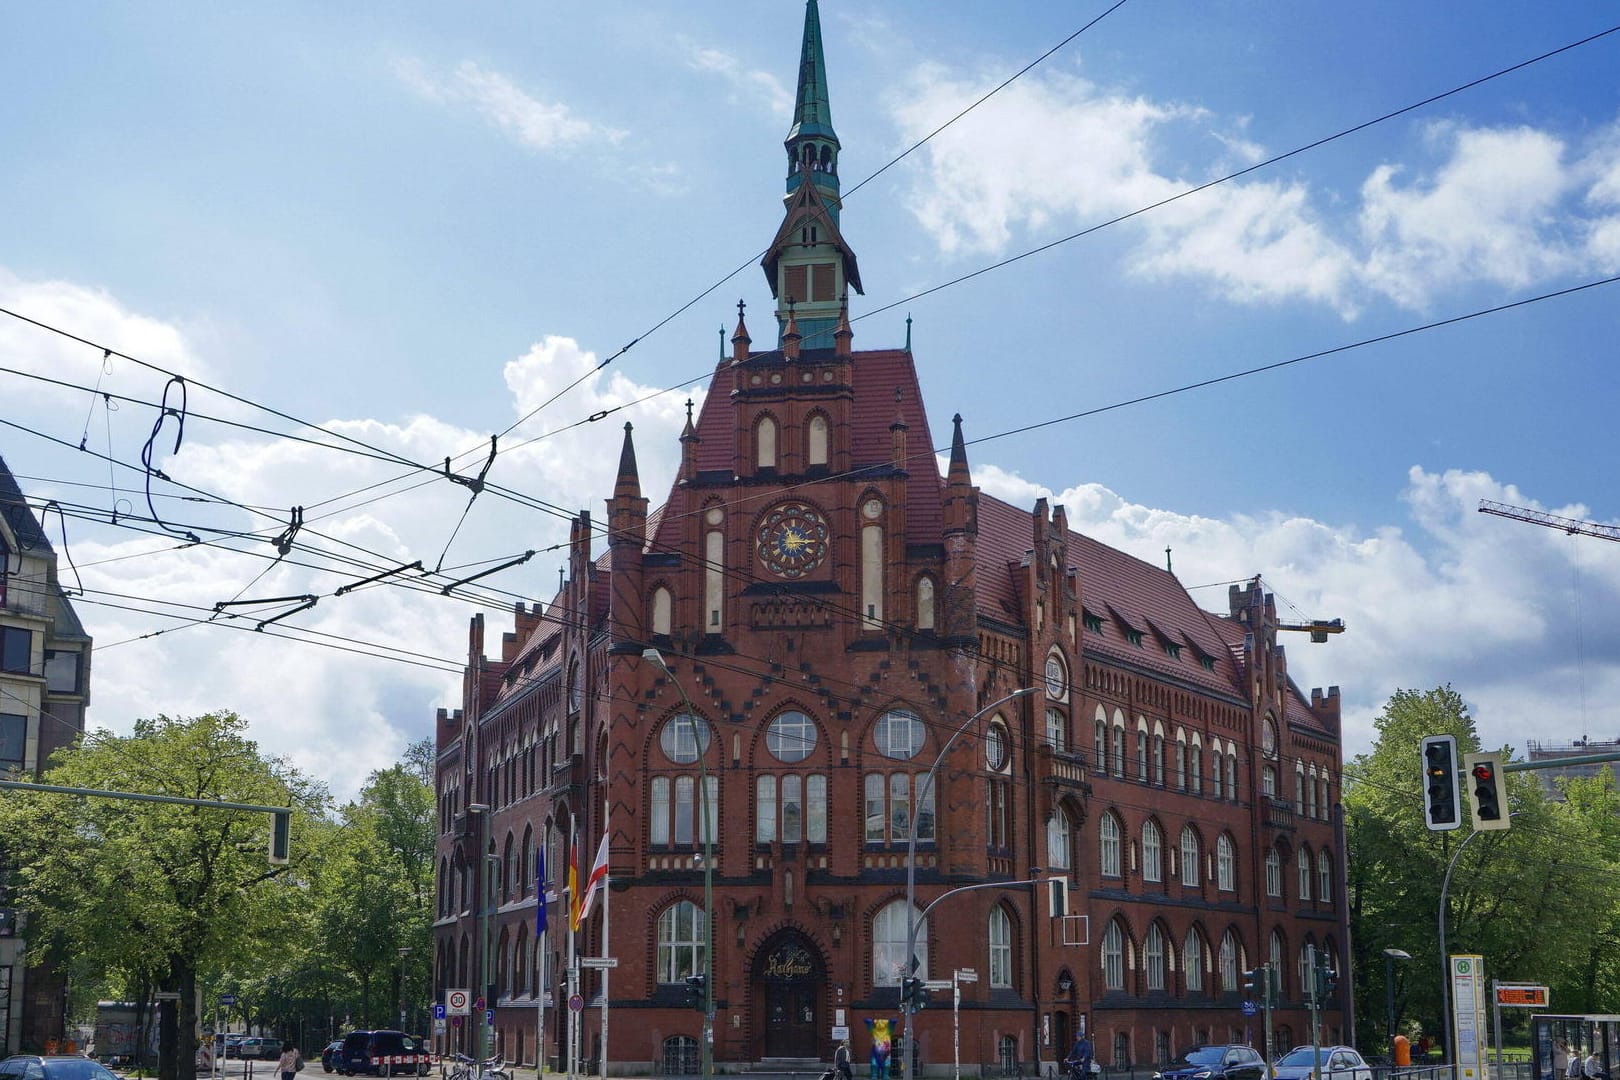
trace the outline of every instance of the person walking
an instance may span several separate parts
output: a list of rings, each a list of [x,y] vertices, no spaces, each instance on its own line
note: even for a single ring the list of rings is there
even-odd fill
[[[289,1041],[283,1041],[281,1053],[278,1059],[276,1067],[280,1075],[280,1080],[295,1080],[297,1073],[302,1066],[302,1060],[293,1042]]]
[[[850,1045],[848,1039],[842,1039],[835,1050],[834,1061],[834,1066],[840,1080],[853,1080],[851,1053]]]

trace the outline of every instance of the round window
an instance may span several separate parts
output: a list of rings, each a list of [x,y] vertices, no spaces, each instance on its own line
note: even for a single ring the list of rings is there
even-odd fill
[[[1046,696],[1059,700],[1065,699],[1067,695],[1067,680],[1065,667],[1060,657],[1054,654],[1048,656],[1045,668]]]
[[[999,771],[1005,766],[1007,759],[1007,733],[999,723],[992,723],[988,728],[985,741],[985,750],[986,764],[990,769]]]
[[[908,759],[915,756],[923,747],[925,735],[922,719],[910,710],[898,709],[885,714],[879,721],[875,729],[875,739],[878,751],[886,757],[898,759]]]
[[[785,711],[772,720],[767,732],[767,748],[779,760],[785,763],[797,763],[808,757],[817,744],[817,731],[809,717],[801,712]]]
[[[675,764],[690,764],[697,761],[699,742],[706,753],[710,734],[708,724],[688,714],[682,714],[670,718],[663,726],[660,735],[660,745],[665,755]]]

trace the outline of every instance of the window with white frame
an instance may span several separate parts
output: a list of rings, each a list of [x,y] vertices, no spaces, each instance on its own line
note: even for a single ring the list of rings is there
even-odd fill
[[[1163,851],[1162,834],[1156,823],[1150,819],[1144,822],[1141,833],[1143,879],[1148,882],[1162,882]]]
[[[1310,901],[1312,897],[1312,881],[1313,869],[1310,853],[1307,848],[1302,847],[1296,852],[1297,867],[1298,898],[1302,901]]]
[[[805,760],[816,747],[818,738],[816,725],[805,713],[794,710],[786,710],[772,719],[766,733],[766,747],[778,761],[791,764]]]
[[[1054,708],[1046,708],[1045,713],[1045,723],[1044,742],[1055,751],[1063,752],[1067,749],[1066,728],[1066,716],[1061,710]]]
[[[1165,786],[1165,751],[1164,736],[1156,731],[1152,737],[1152,782],[1157,786],[1161,787]]]
[[[1103,935],[1102,950],[1102,962],[1104,986],[1106,990],[1121,990],[1125,989],[1124,934],[1117,919],[1108,922]]]
[[[1113,775],[1120,778],[1125,777],[1125,762],[1126,756],[1125,729],[1123,723],[1117,716],[1113,725],[1112,768]]]
[[[1223,759],[1220,745],[1217,741],[1211,748],[1211,794],[1213,798],[1220,799],[1224,798],[1223,768]]]
[[[1235,852],[1233,843],[1228,834],[1222,834],[1217,841],[1217,886],[1219,891],[1235,891],[1236,870],[1235,863]]]
[[[902,975],[907,941],[907,906],[904,900],[895,900],[879,910],[873,922],[873,962],[874,986],[898,986]],[[918,917],[913,951],[918,960],[917,977],[926,979],[928,970],[928,937],[926,921]]]
[[[655,846],[689,846],[705,842],[698,832],[706,824],[707,841],[712,842],[718,835],[719,812],[717,777],[706,777],[707,807],[705,816],[704,808],[696,806],[697,783],[695,777],[684,775],[674,777],[652,776],[649,786],[650,813],[649,817],[650,843]]]
[[[1106,769],[1108,759],[1107,748],[1107,721],[1099,717],[1095,722],[1094,735],[1094,758],[1095,766],[1099,774],[1103,773]]]
[[[1139,726],[1136,735],[1135,747],[1136,765],[1136,779],[1140,782],[1147,782],[1149,774],[1148,747],[1149,737],[1145,726]]]
[[[935,813],[934,786],[932,782],[922,784],[927,775],[868,773],[864,779],[865,802],[865,840],[870,843],[907,843],[911,836],[912,790],[914,782],[923,789],[916,813],[916,840],[932,842],[935,838]]]
[[[1055,809],[1047,824],[1046,832],[1047,840],[1047,868],[1055,870],[1068,870],[1071,866],[1071,831],[1069,819],[1062,807]]]
[[[1100,871],[1104,877],[1122,877],[1121,838],[1121,829],[1119,819],[1111,812],[1104,812],[1099,821],[1099,837]]]
[[[778,776],[766,774],[756,777],[756,843],[782,842],[789,844],[804,842],[823,844],[827,842],[827,776],[819,774],[804,776],[793,774]]]
[[[874,729],[874,742],[879,753],[886,757],[902,760],[910,759],[920,752],[925,742],[926,733],[922,720],[915,712],[907,709],[896,709],[888,712],[879,720]]]
[[[1317,853],[1318,898],[1324,902],[1332,902],[1333,895],[1332,861],[1327,849],[1323,849]]]
[[[1219,967],[1222,990],[1228,992],[1237,990],[1239,986],[1239,971],[1240,951],[1234,931],[1229,929],[1223,936],[1219,953]]]
[[[988,925],[988,953],[989,983],[992,988],[1012,988],[1012,930],[1011,921],[1005,909],[998,904],[990,910]]]
[[[1198,834],[1192,825],[1184,825],[1180,838],[1181,854],[1181,882],[1183,886],[1196,887],[1200,884],[1201,853]]]
[[[660,731],[660,746],[665,756],[674,764],[685,765],[696,763],[701,751],[705,756],[712,736],[708,723],[689,714],[681,714],[667,719]]]
[[[1279,998],[1286,996],[1285,967],[1281,964],[1285,954],[1285,946],[1280,930],[1273,929],[1269,938],[1268,958],[1279,981],[1284,984],[1273,988]]]
[[[1182,966],[1185,988],[1189,992],[1202,992],[1205,960],[1203,942],[1196,928],[1189,930],[1184,940],[1182,950]]]
[[[1282,893],[1281,878],[1281,859],[1277,850],[1273,848],[1268,850],[1265,859],[1265,880],[1266,892],[1269,897],[1280,897]]]
[[[1237,772],[1237,758],[1235,753],[1229,751],[1226,760],[1226,797],[1231,800],[1236,801],[1238,797]]]
[[[1184,791],[1188,789],[1188,746],[1184,736],[1178,732],[1175,753],[1175,765],[1176,785],[1178,789]]]
[[[1190,747],[1189,775],[1192,794],[1201,795],[1203,791],[1203,755],[1202,746],[1195,742]]]
[[[701,908],[687,900],[680,900],[666,908],[659,915],[656,923],[657,943],[657,982],[664,984],[682,984],[687,977],[707,970],[705,933],[707,921]]]
[[[1152,991],[1164,991],[1166,983],[1166,964],[1165,939],[1157,922],[1149,925],[1143,948],[1147,990]]]

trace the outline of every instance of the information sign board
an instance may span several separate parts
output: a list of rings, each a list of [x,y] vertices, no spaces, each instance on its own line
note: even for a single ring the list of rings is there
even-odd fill
[[[1548,986],[1536,985],[1499,985],[1496,990],[1496,1001],[1499,1006],[1545,1009],[1549,1007],[1550,993]]]

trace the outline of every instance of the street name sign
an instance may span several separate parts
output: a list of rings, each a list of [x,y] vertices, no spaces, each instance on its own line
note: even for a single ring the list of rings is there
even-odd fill
[[[615,957],[584,957],[579,959],[580,966],[590,968],[616,968],[619,960]]]

